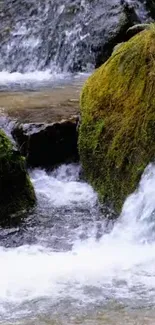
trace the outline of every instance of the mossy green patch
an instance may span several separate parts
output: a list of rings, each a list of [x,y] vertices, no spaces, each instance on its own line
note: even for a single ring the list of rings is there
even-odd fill
[[[98,69],[95,72],[85,83],[81,96],[81,123],[79,135],[79,150],[86,177],[98,192],[100,196],[103,200],[107,200],[113,203],[117,211],[119,211],[126,196],[135,190],[142,172],[149,162],[154,160],[155,156],[155,30],[154,25],[150,25],[150,29],[142,31],[127,42],[122,44],[112,55],[107,62]]]
[[[8,219],[11,215],[29,208],[33,206],[35,202],[35,197],[34,190],[29,177],[26,171],[25,164],[25,159],[20,156],[19,152],[14,150],[12,144],[5,134],[1,129],[0,131],[0,222],[3,222]]]

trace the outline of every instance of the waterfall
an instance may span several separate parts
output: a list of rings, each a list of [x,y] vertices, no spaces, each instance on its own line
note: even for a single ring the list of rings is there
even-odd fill
[[[123,7],[126,2],[133,7],[137,15],[139,21],[147,21],[148,18],[145,6],[145,1],[135,0],[128,1],[114,0],[110,1],[104,0],[96,0],[92,1],[88,0],[37,0],[20,0],[18,1],[9,0],[0,2],[0,18],[1,22],[0,41],[0,71],[27,73],[47,70],[52,73],[63,71],[89,71],[95,66],[96,62],[97,56],[102,54],[102,49],[107,42],[118,32],[119,26],[121,21],[126,19]]]

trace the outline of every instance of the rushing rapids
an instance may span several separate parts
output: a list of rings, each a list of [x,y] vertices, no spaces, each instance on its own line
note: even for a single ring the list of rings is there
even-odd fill
[[[32,171],[31,175],[38,199],[38,206],[32,215],[17,229],[1,230],[0,246],[0,259],[1,263],[0,280],[0,323],[5,324],[9,322],[17,324],[46,324],[53,321],[64,324],[73,324],[72,320],[78,317],[92,317],[92,324],[100,324],[95,315],[91,316],[92,310],[100,313],[112,308],[120,315],[127,305],[130,310],[144,308],[146,311],[154,305],[155,282],[154,277],[155,250],[154,219],[155,204],[154,200],[155,192],[155,165],[149,165],[145,171],[137,191],[126,200],[121,215],[114,225],[107,225],[104,221],[99,208],[96,195],[90,186],[79,180],[79,165],[65,165],[50,173],[38,169]],[[80,324],[86,324],[82,320]],[[116,325],[118,320],[116,316]]]

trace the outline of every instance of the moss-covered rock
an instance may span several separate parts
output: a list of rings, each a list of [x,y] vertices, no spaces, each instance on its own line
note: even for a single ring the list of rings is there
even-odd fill
[[[149,30],[145,30],[138,34],[122,45],[116,50],[106,63],[99,68],[85,83],[81,96],[81,122],[79,138],[79,150],[86,177],[98,192],[103,200],[113,202],[117,211],[119,211],[126,196],[134,190],[144,169],[149,162],[154,160],[155,156],[155,29],[152,24]]]
[[[14,150],[12,144],[5,134],[1,129],[0,132],[0,223],[5,221],[12,215],[18,212],[20,212],[33,206],[35,202],[35,196],[32,184],[26,171],[25,164],[25,159],[20,156],[19,152]]]

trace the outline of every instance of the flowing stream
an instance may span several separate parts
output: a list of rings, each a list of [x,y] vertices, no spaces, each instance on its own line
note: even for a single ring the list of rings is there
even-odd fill
[[[79,179],[80,165],[64,165],[49,173],[39,169],[33,170],[30,174],[35,187],[38,203],[36,208],[19,228],[1,229],[0,235],[0,324],[110,324],[153,324],[155,313],[154,307],[155,301],[155,224],[154,220],[155,210],[155,165],[149,165],[145,171],[137,191],[126,200],[121,215],[115,223],[105,222],[97,200],[97,195],[89,185]]]
[[[106,218],[98,202],[97,195],[89,185],[80,179],[81,168],[78,164],[64,165],[51,172],[39,169],[31,170],[30,174],[35,190],[37,198],[37,207],[27,215],[20,225],[15,224],[10,228],[0,228],[0,324],[5,325],[102,325],[154,325],[155,321],[155,187],[155,167],[152,163],[147,167],[140,183],[138,190],[126,200],[121,214],[115,222],[109,219],[110,212],[106,211]],[[125,19],[123,5],[127,3],[133,7],[138,22],[147,22],[150,18],[148,11],[149,1],[135,0],[64,0],[0,0],[0,90],[3,97],[3,105],[1,95],[0,110],[1,114],[0,127],[4,127],[10,137],[11,126],[3,113],[5,101],[9,100],[9,91],[15,92],[15,96],[11,97],[11,108],[16,106],[16,91],[28,90],[34,93],[45,88],[51,89],[56,86],[63,86],[67,83],[71,85],[82,82],[86,75],[92,71],[97,61],[97,53],[102,54],[103,47],[113,36],[113,32],[117,34],[118,25]],[[24,100],[18,95],[18,103]]]

